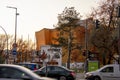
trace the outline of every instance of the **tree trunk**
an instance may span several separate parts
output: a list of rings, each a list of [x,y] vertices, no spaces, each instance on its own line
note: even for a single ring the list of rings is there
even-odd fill
[[[111,64],[112,56],[111,51],[109,51],[109,55],[108,64]]]
[[[104,52],[102,58],[103,56],[103,65],[106,65],[106,56]]]

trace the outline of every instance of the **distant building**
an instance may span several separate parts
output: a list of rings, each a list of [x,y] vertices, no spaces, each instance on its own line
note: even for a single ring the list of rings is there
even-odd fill
[[[41,47],[41,46],[54,44],[58,44],[58,42],[53,39],[60,37],[59,36],[59,31],[58,31],[55,29],[51,29],[43,28],[42,30],[35,32],[36,40],[36,49],[39,51]],[[78,23],[82,25],[80,26],[79,26],[73,30],[72,37],[75,37],[76,39],[77,44],[76,42],[76,44],[80,47],[82,47],[82,49],[85,49],[86,44],[85,43],[86,40],[85,39],[86,31],[85,33],[86,29],[86,26],[85,28],[86,24],[86,20],[82,20]],[[84,61],[84,59],[81,52],[81,55],[80,52],[77,50],[75,50],[71,52],[76,53],[71,55],[73,57],[71,59],[74,61]],[[89,25],[87,29],[88,31],[87,35],[88,33],[88,38],[86,39],[89,39],[89,34],[90,36],[91,28],[94,27],[90,25],[90,22]],[[62,58],[62,62],[67,62],[66,59],[67,61],[66,57],[67,59],[67,54],[63,57]],[[77,56],[77,60],[75,60],[76,58]],[[88,47],[90,46],[89,44]],[[91,24],[93,24],[92,22]],[[78,55],[75,55],[76,54]]]
[[[35,33],[36,38],[37,50],[40,50],[40,47],[44,45],[57,44],[59,43],[54,40],[53,39],[58,37],[59,33],[58,31],[54,29],[49,29],[45,28],[41,30],[36,32]]]

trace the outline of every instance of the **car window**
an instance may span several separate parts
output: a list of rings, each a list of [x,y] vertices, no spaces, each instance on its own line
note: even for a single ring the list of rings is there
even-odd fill
[[[56,67],[58,66],[54,67],[54,71],[63,71],[65,70],[60,67]]]
[[[7,68],[9,67],[0,67],[0,78],[5,78],[16,79],[20,79],[24,76],[27,76],[25,73],[19,70],[14,68],[9,68],[11,67]]]
[[[44,73],[47,72],[51,71],[50,70],[50,67],[48,65],[46,68],[45,66],[42,70]],[[46,70],[47,70],[48,71],[46,71]]]
[[[108,67],[104,68],[101,72],[114,72],[114,71],[113,67]]]

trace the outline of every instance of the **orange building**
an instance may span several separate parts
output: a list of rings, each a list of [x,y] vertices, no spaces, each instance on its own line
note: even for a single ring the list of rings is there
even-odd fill
[[[58,31],[54,29],[49,29],[45,28],[41,30],[36,32],[35,33],[36,38],[37,50],[40,50],[40,48],[43,44],[44,45],[56,44],[59,43],[54,41],[56,40],[53,40],[53,39],[58,37],[59,33]]]
[[[35,34],[36,36],[36,42],[37,46],[36,46],[38,51],[39,49],[40,51],[40,47],[44,45],[58,44],[57,43],[59,42],[55,42],[54,38],[57,38],[59,36],[59,32],[55,29],[49,29],[45,28],[41,30],[36,32]],[[74,33],[74,37],[76,37],[77,42],[80,46],[84,46],[85,42],[85,27],[81,26],[82,27],[78,27],[74,30],[73,35]],[[78,53],[80,52],[75,50],[73,53],[76,53],[76,55],[72,55],[73,58],[76,59],[78,60],[76,61],[83,61],[84,60],[81,53],[81,55]],[[65,62],[66,62],[67,58],[66,59],[67,53],[66,56],[63,56],[62,61]]]
[[[59,32],[55,29],[49,29],[45,28],[39,31],[35,32],[36,40],[36,44],[37,50],[40,50],[40,47],[44,45],[58,44],[57,40],[56,43],[54,39],[55,37],[56,39],[59,35]],[[84,59],[84,57],[82,55],[82,50],[84,50],[86,45],[85,42],[85,32],[86,34],[85,30],[86,32],[85,28],[84,24],[85,25],[84,21],[85,22],[83,19],[82,23],[83,21],[83,26],[79,26],[77,27],[73,30],[73,34],[72,37],[76,38],[75,43],[79,46],[77,47],[82,47],[81,51],[75,50],[71,52],[74,54],[71,54],[72,58],[71,59],[73,58],[75,62],[75,58],[76,59],[77,59],[76,61],[80,60],[78,61],[83,61]],[[91,30],[92,26],[89,22],[88,30],[87,28],[88,34],[89,37]],[[68,55],[66,54],[67,55],[61,57],[64,57],[62,59],[64,60],[61,60],[66,62],[67,58]],[[90,48],[92,47],[89,47],[90,45],[87,46]]]
[[[45,28],[39,31],[35,32],[36,40],[37,50],[40,50],[40,47],[43,45],[49,45],[53,44],[57,44],[59,43],[55,41],[54,38],[57,38],[59,36],[59,32],[58,31],[54,29],[49,29]],[[75,34],[73,35],[77,37],[76,38],[78,42],[80,45],[84,45],[85,43],[85,28],[83,27],[79,27],[77,28],[76,28],[73,34]]]

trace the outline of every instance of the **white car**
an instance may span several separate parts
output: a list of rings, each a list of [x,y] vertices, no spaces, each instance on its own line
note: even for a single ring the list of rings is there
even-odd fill
[[[56,80],[54,79],[45,77],[41,77],[34,73],[30,70],[24,67],[16,65],[10,64],[0,64],[0,80]]]
[[[106,65],[95,71],[89,72],[88,71],[85,75],[85,79],[90,80],[120,80],[120,64],[109,64],[111,65]]]

